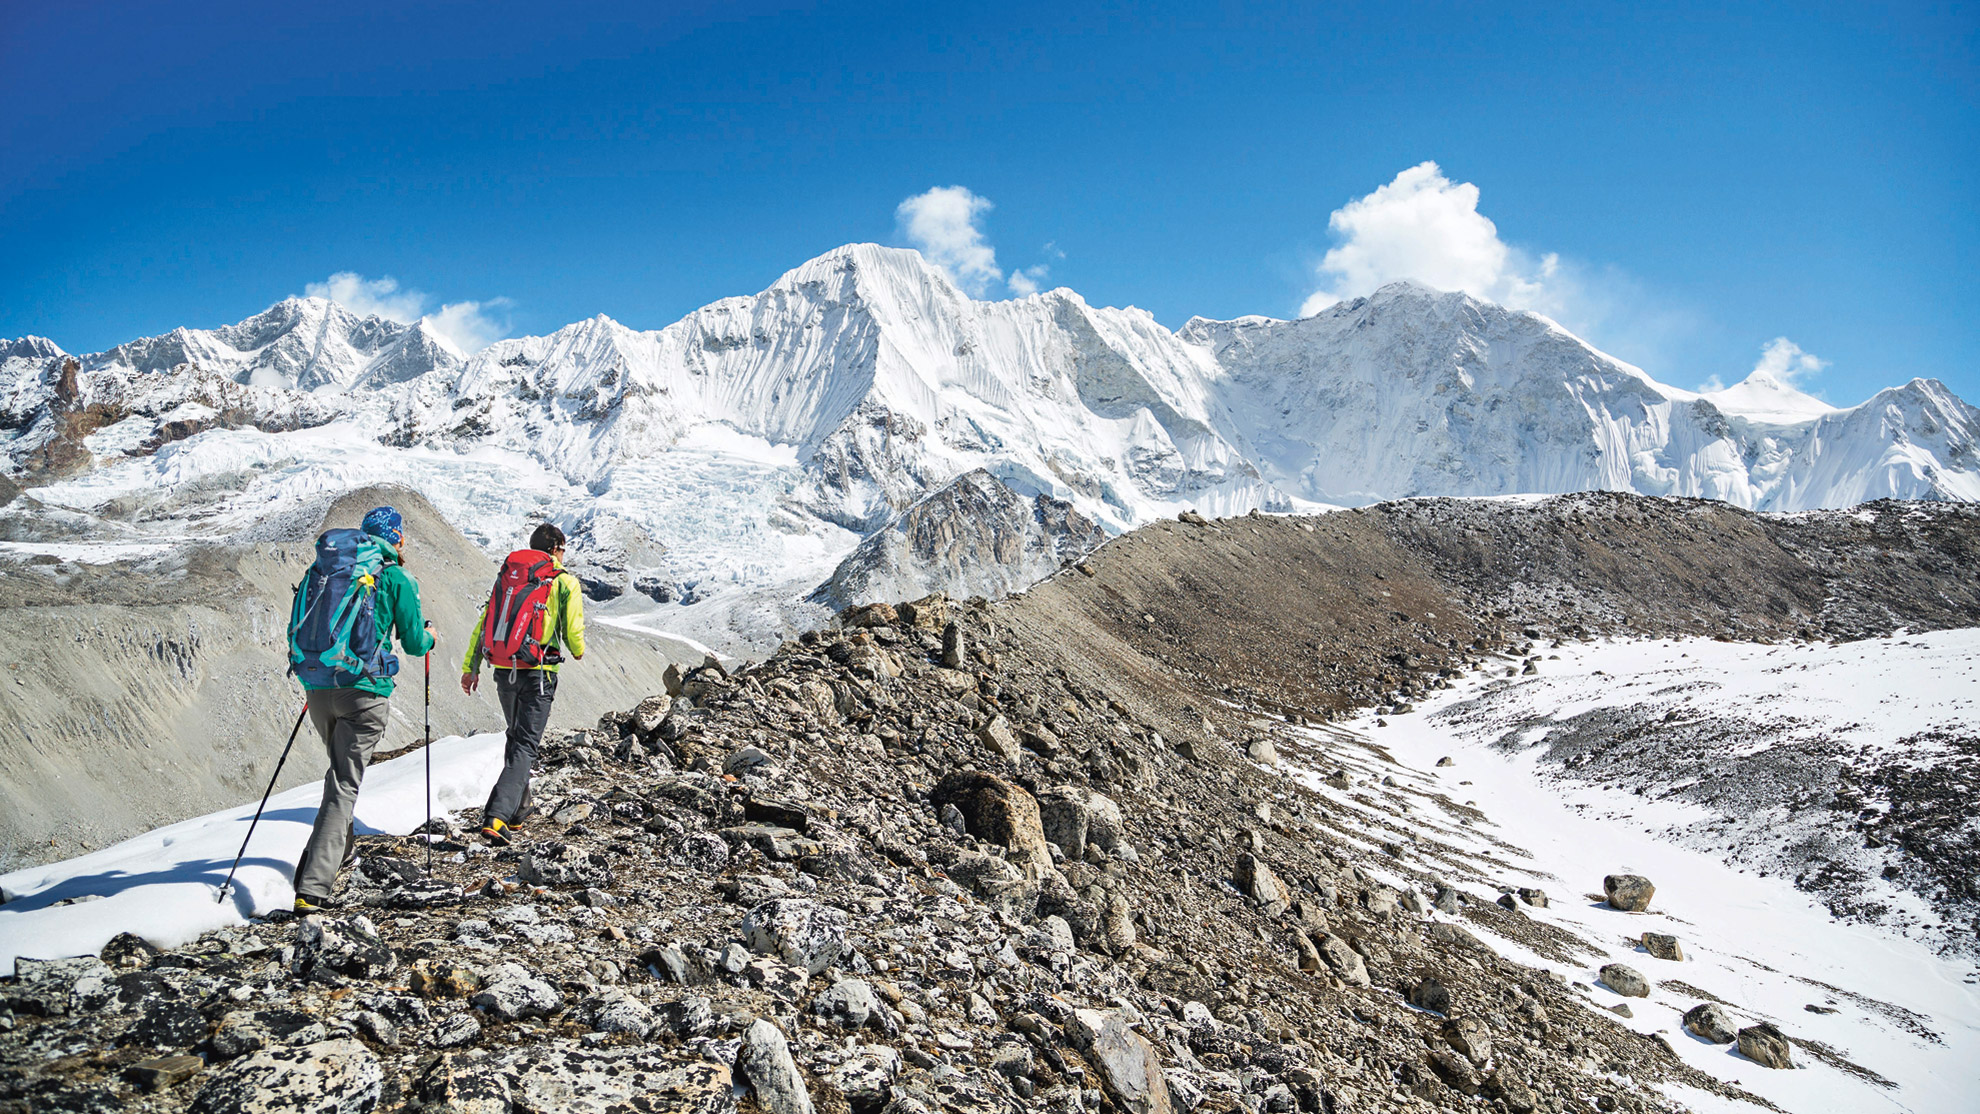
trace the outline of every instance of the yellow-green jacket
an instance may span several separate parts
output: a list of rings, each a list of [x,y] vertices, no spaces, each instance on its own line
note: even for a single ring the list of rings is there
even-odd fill
[[[544,619],[545,642],[551,647],[560,647],[572,657],[581,657],[585,652],[582,589],[576,577],[563,570],[560,561],[556,564],[559,571],[552,584]],[[481,633],[486,619],[486,605],[485,601],[470,635],[468,649],[462,663],[462,674],[477,674],[483,662]],[[560,667],[553,663],[524,668],[555,671]]]

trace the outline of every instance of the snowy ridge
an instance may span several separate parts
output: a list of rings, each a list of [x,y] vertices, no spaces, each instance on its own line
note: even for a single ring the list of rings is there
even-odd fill
[[[1849,409],[1831,409],[1769,378],[1705,396],[1665,386],[1537,316],[1403,282],[1303,320],[1192,321],[1173,333],[1141,310],[1094,307],[1064,288],[1004,302],[973,301],[916,252],[867,244],[841,247],[789,271],[758,295],[721,299],[658,331],[636,331],[601,315],[542,336],[504,340],[466,358],[424,325],[360,318],[322,298],[289,299],[233,327],[175,331],[78,358],[37,337],[0,344],[0,451],[40,505],[97,516],[116,499],[152,507],[139,531],[222,536],[297,498],[368,481],[412,483],[472,537],[501,549],[527,521],[549,516],[581,535],[639,533],[648,565],[580,551],[623,591],[694,603],[739,588],[792,601],[822,582],[857,543],[966,474],[981,470],[1026,500],[1045,495],[1114,533],[1191,507],[1212,516],[1423,495],[1491,495],[1603,489],[1711,497],[1762,511],[1841,506],[1879,497],[1980,500],[1979,413],[1933,380],[1916,380]],[[685,617],[684,633],[719,641],[736,632],[733,606],[712,629]]]

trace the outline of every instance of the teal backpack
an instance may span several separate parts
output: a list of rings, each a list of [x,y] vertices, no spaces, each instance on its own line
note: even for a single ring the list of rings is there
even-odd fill
[[[376,608],[380,577],[388,560],[397,556],[388,543],[359,529],[332,529],[317,539],[315,560],[295,590],[288,633],[290,672],[310,689],[349,687],[366,678],[394,676],[400,663],[378,636]]]

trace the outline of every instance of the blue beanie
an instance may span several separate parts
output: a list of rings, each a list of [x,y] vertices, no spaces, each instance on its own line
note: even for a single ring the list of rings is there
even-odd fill
[[[383,539],[395,546],[401,544],[404,538],[403,521],[402,517],[396,509],[388,505],[375,508],[368,512],[362,522],[362,529],[367,533]]]

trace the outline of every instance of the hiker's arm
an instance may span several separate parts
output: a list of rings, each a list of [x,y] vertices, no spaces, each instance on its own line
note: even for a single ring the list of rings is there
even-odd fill
[[[584,631],[585,623],[582,604],[583,594],[576,577],[566,574],[563,587],[565,594],[564,606],[562,610],[564,644],[571,651],[573,658],[581,660],[585,653]]]
[[[430,632],[425,629],[417,582],[402,570],[394,566],[387,575],[394,576],[396,590],[393,594],[393,620],[400,644],[407,653],[415,656],[425,654],[433,648],[435,641]]]
[[[461,670],[464,676],[477,674],[482,663],[481,634],[487,613],[487,605],[485,602],[467,641],[467,649],[462,660]]]

